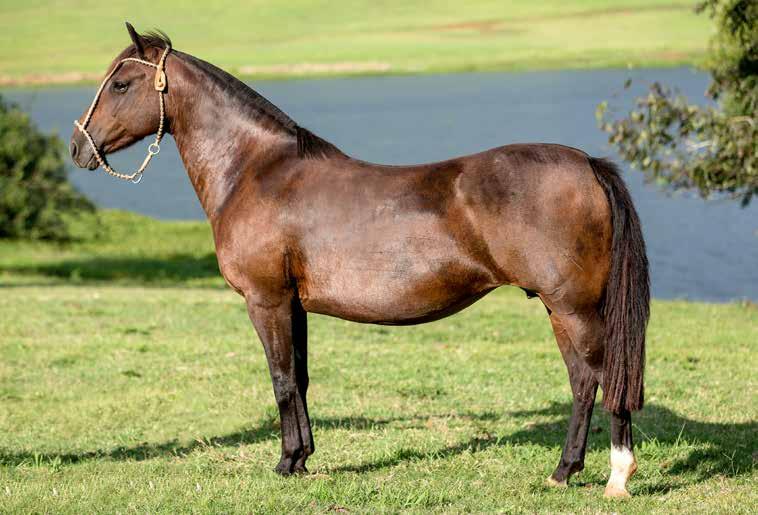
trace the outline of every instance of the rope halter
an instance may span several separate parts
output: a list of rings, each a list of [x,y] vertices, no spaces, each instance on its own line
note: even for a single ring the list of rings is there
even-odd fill
[[[103,80],[88,110],[83,123],[76,120],[73,123],[84,135],[89,143],[96,159],[100,166],[109,174],[114,177],[132,182],[136,184],[140,182],[144,171],[153,157],[160,152],[160,142],[163,136],[165,116],[164,95],[166,88],[165,60],[171,48],[167,44],[164,51],[157,64],[137,58],[130,57],[122,59]],[[98,149],[92,137],[86,128],[90,121],[102,93],[107,83],[123,63],[128,61],[136,62],[156,69],[154,80],[154,88],[158,92],[160,109],[160,120],[155,141],[148,146],[147,155],[138,170],[130,174],[125,174],[118,172],[109,166],[105,158]]]

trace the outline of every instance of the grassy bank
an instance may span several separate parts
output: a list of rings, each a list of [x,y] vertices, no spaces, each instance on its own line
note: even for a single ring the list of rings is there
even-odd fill
[[[449,71],[648,66],[691,64],[704,52],[711,29],[707,17],[694,14],[695,0],[573,0],[527,1],[475,0],[462,3],[437,1],[413,2],[360,0],[267,2],[220,1],[211,3],[194,0],[177,5],[140,0],[91,3],[78,0],[65,0],[57,2],[0,2],[0,15],[5,25],[0,34],[0,84],[97,81],[112,58],[130,42],[122,24],[127,18],[140,30],[159,26],[173,38],[176,47],[212,62],[239,75],[261,77],[332,75],[363,73],[416,73]]]
[[[751,304],[714,305],[682,302],[654,302],[649,334],[648,407],[634,419],[640,469],[630,488],[635,498],[623,503],[601,499],[608,472],[608,418],[598,406],[592,425],[586,469],[567,490],[548,490],[542,484],[559,457],[571,406],[566,373],[541,305],[515,290],[500,289],[461,314],[435,323],[407,328],[365,326],[317,316],[311,318],[311,401],[317,447],[308,476],[282,479],[270,471],[278,459],[278,423],[263,353],[252,331],[241,299],[226,289],[216,272],[209,231],[204,223],[162,223],[128,214],[105,212],[102,240],[63,246],[0,242],[0,512],[243,512],[399,510],[597,512],[749,512],[758,501],[754,457],[757,439],[754,360],[758,347],[758,310]]]

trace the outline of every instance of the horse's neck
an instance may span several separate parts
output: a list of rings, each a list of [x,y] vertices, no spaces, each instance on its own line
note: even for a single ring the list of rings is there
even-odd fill
[[[229,99],[202,76],[202,71],[191,65],[180,61],[167,71],[173,73],[171,101],[167,104],[172,132],[185,167],[202,206],[211,222],[219,215],[226,201],[234,191],[246,168],[258,165],[263,166],[269,160],[277,158],[292,145],[292,137],[247,117],[233,99]]]

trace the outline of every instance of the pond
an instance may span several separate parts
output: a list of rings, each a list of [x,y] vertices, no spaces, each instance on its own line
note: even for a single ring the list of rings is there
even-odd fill
[[[617,104],[628,105],[632,96],[655,79],[677,87],[691,99],[705,101],[703,94],[708,82],[708,75],[683,68],[676,69],[571,71],[460,74],[425,76],[377,77],[255,82],[252,86],[296,120],[356,158],[390,164],[411,164],[444,159],[514,142],[553,142],[577,147],[593,155],[616,157],[595,123],[594,109],[600,101],[618,95]],[[643,181],[642,175],[625,167],[625,175],[642,219],[651,265],[653,296],[713,301],[744,299],[758,300],[758,202],[744,209],[727,199],[705,201],[692,194],[667,195]],[[127,184],[109,177],[101,171],[76,170],[71,172],[72,181],[101,207],[127,209],[163,219],[200,219],[204,217],[172,140],[168,137],[159,157],[153,161],[140,185]],[[74,118],[79,117],[94,96],[94,85],[1,91],[8,98],[20,104],[43,130],[55,130],[68,142]],[[115,167],[130,170],[142,161],[147,141],[110,158]],[[631,76],[634,88],[624,92],[622,83]]]

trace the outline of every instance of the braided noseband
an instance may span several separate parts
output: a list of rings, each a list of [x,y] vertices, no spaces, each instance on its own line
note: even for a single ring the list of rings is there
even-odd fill
[[[164,94],[167,85],[165,71],[165,60],[171,48],[167,45],[158,63],[156,64],[141,59],[130,57],[122,59],[105,78],[100,86],[86,115],[83,124],[76,119],[73,123],[85,136],[89,143],[99,164],[106,172],[112,176],[135,183],[139,183],[145,170],[153,156],[157,155],[160,150],[160,142],[163,135],[165,115]],[[149,145],[146,157],[139,169],[131,174],[119,173],[108,165],[104,157],[100,153],[93,139],[86,128],[90,121],[99,99],[108,81],[123,63],[131,61],[156,68],[154,87],[159,96],[160,114],[160,120],[155,141]]]

